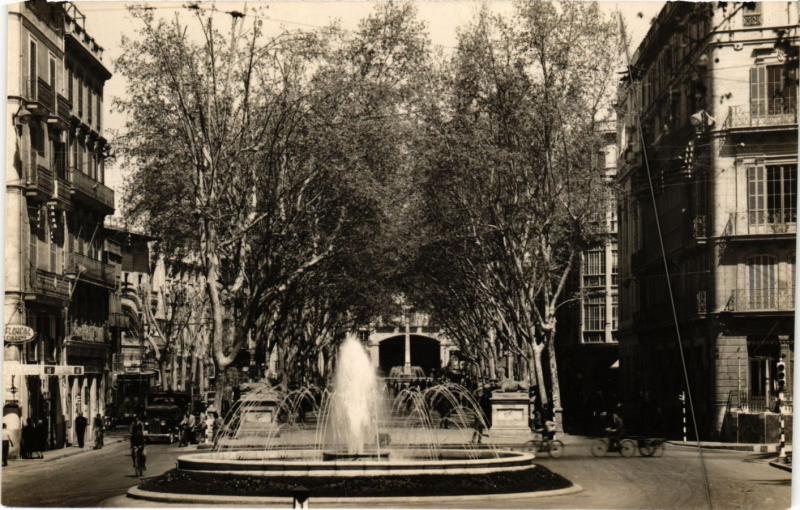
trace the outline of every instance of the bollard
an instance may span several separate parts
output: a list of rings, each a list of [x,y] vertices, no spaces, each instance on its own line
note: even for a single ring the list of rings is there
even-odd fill
[[[687,441],[687,434],[686,403],[686,396],[683,390],[678,397],[682,404],[682,424],[683,442],[686,443]]]
[[[780,462],[786,463],[786,459],[785,436],[785,430],[784,415],[781,408],[784,397],[783,392],[779,392],[777,405],[779,416],[779,428],[780,434],[779,453],[778,458]]]
[[[299,487],[293,491],[293,501],[292,508],[295,509],[304,509],[304,510],[309,508],[308,503],[310,492],[307,488]]]

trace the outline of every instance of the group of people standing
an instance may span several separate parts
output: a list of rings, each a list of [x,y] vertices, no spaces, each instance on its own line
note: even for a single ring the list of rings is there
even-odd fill
[[[20,456],[25,459],[44,459],[43,452],[47,449],[48,437],[48,428],[42,419],[35,421],[29,417],[22,429],[20,451]]]
[[[192,413],[186,412],[179,425],[180,435],[180,446],[186,446],[190,444],[196,444],[198,441],[198,435],[205,443],[211,443],[215,441],[224,426],[224,421],[218,413],[211,411],[200,414],[199,419]]]

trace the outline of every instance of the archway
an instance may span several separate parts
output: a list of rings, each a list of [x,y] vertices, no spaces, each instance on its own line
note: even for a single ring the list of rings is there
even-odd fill
[[[411,365],[421,367],[427,375],[431,374],[432,370],[441,368],[440,342],[433,338],[414,334],[410,335]],[[385,339],[379,343],[379,364],[383,374],[389,374],[393,367],[403,367],[405,352],[405,338],[403,334]]]

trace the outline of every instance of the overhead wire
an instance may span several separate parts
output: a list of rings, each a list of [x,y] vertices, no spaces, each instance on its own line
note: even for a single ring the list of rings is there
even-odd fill
[[[635,113],[636,127],[641,143],[641,147],[644,165],[646,172],[654,214],[654,221],[656,226],[657,236],[662,257],[664,272],[672,316],[675,328],[686,393],[691,415],[699,456],[708,508],[713,510],[713,505],[709,480],[697,423],[696,414],[687,365],[672,285],[668,260],[665,247],[653,180],[648,158],[646,141],[642,127],[641,114],[638,105],[636,94],[632,94],[631,101]],[[628,78],[632,88],[634,84],[634,78],[624,21],[620,11],[619,18],[623,47],[628,67]]]

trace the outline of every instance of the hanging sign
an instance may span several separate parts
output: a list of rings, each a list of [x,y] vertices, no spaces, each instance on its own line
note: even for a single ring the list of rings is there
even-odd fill
[[[31,341],[36,337],[35,332],[31,327],[24,325],[7,325],[5,328],[4,337],[4,341],[9,344],[22,344]]]

